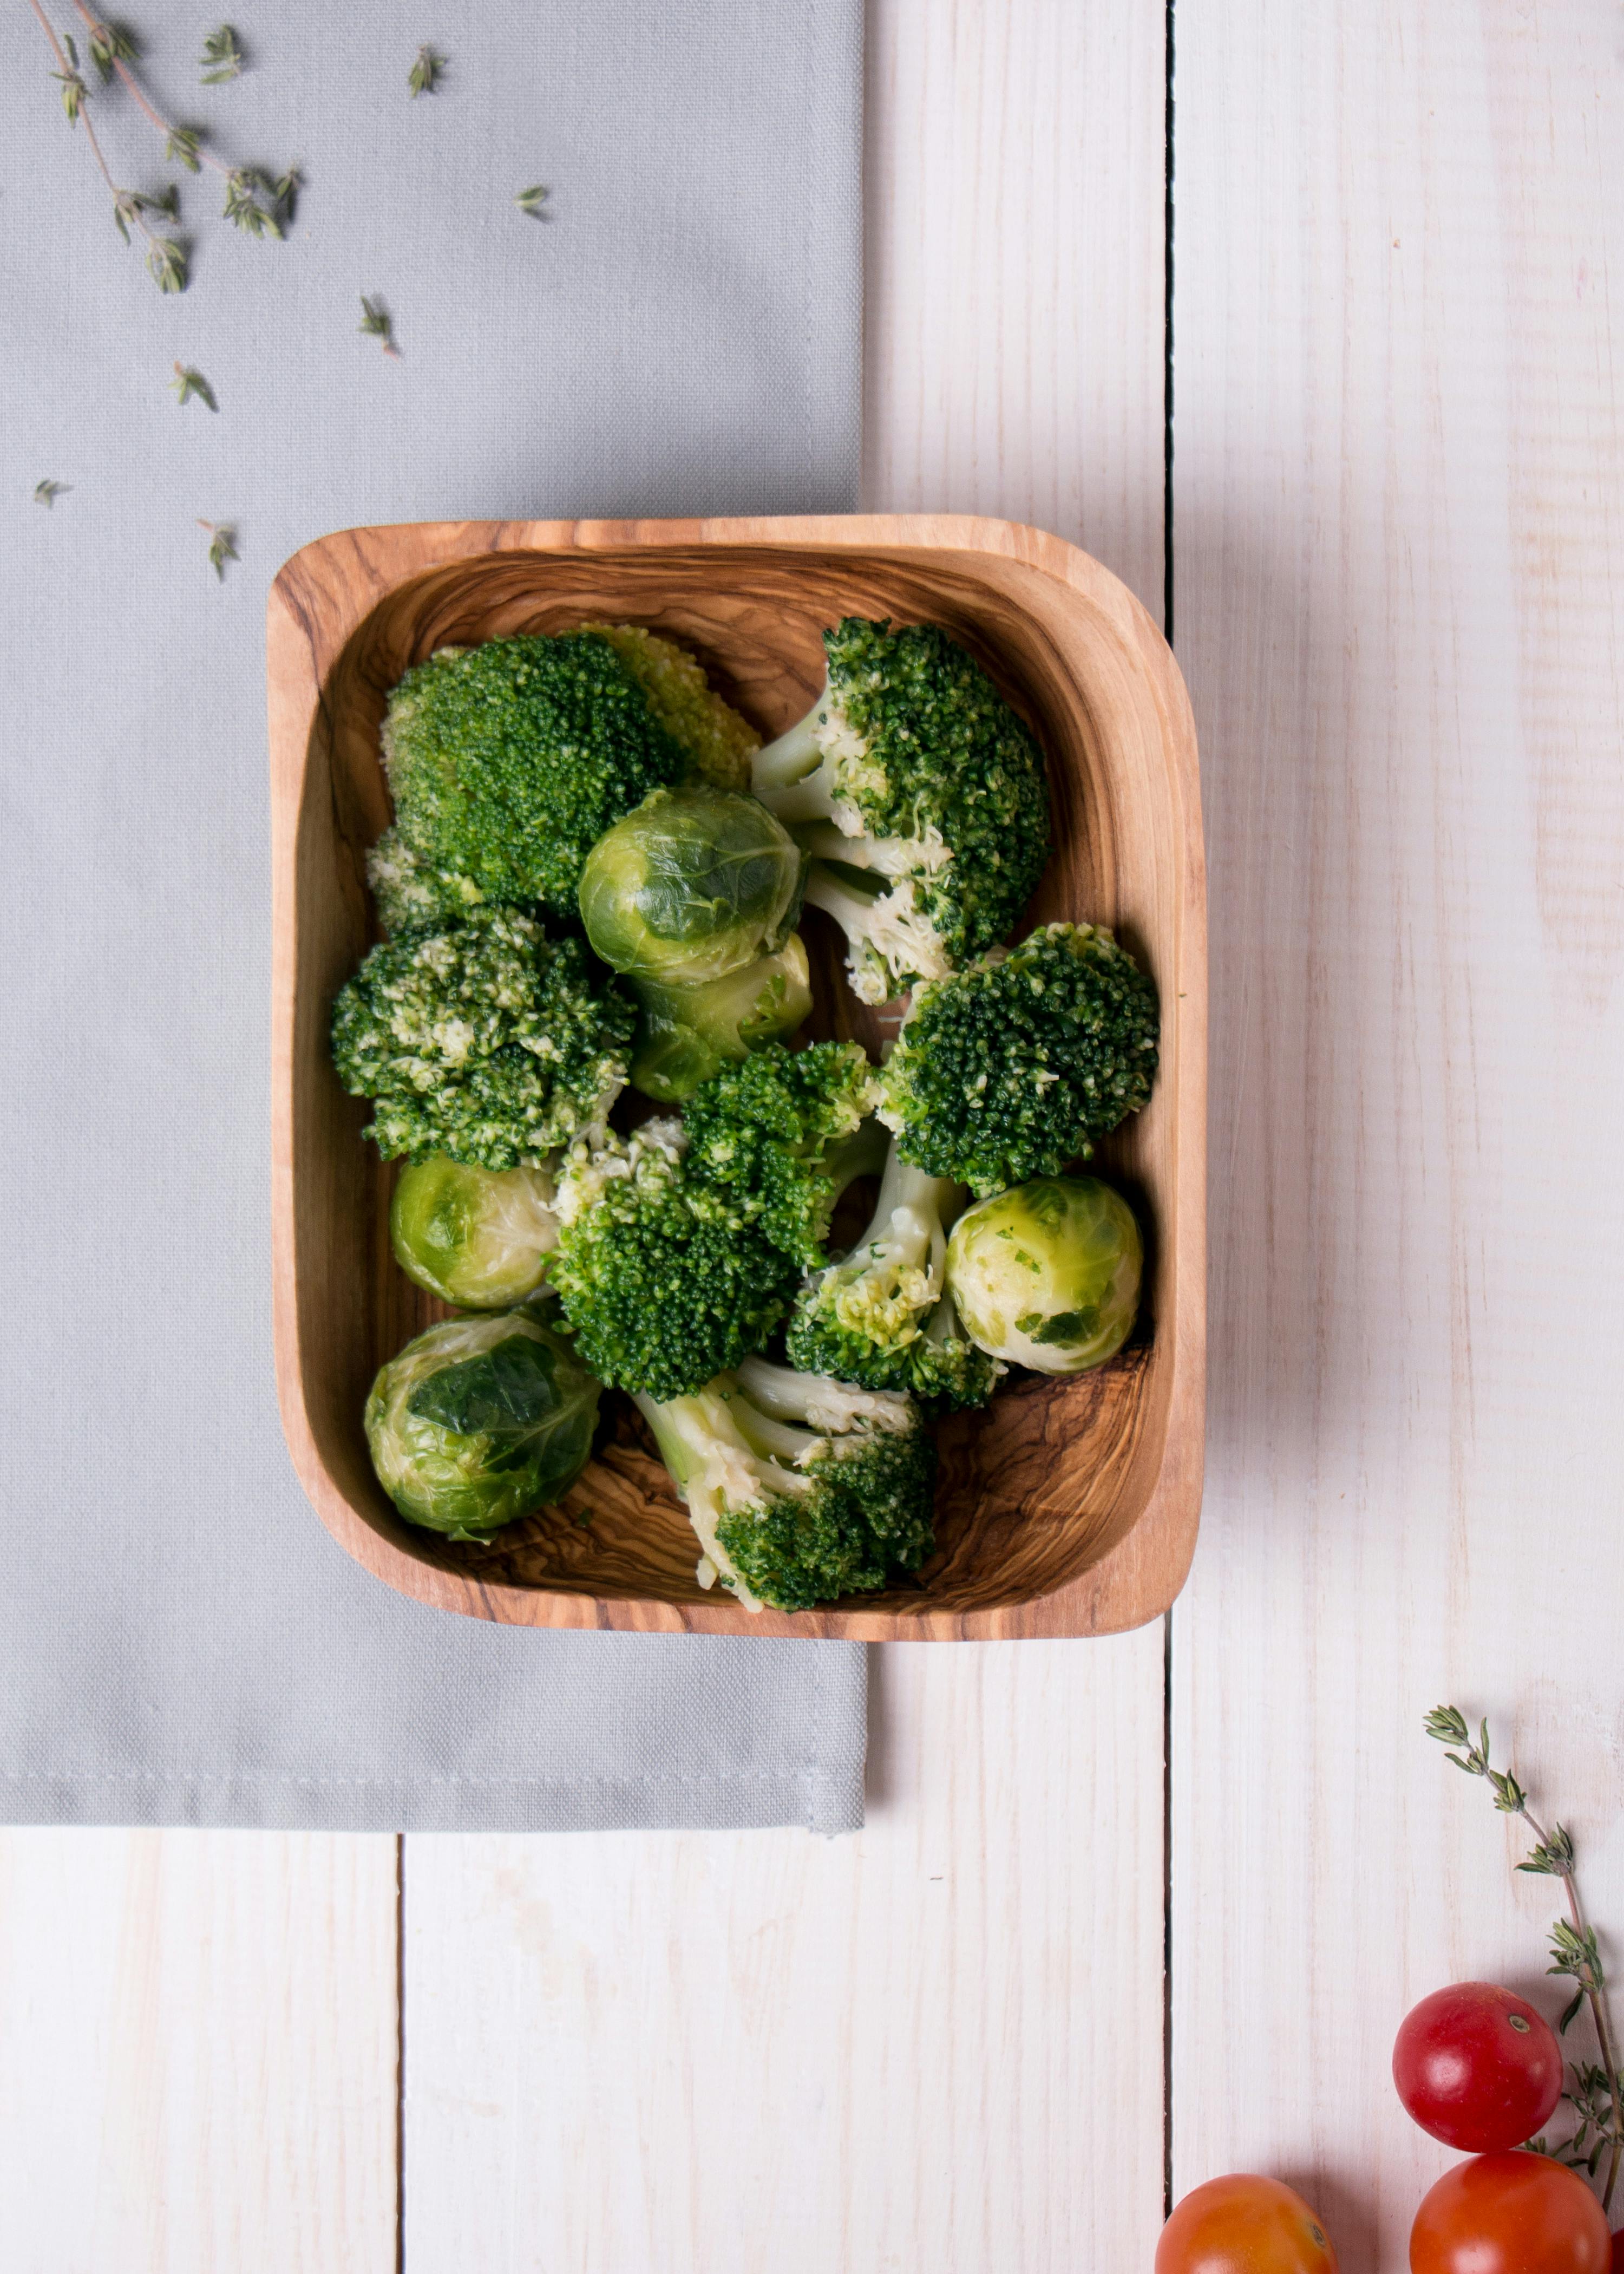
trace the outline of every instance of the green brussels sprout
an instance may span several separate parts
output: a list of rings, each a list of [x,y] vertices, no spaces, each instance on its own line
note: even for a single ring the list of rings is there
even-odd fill
[[[368,1397],[364,1421],[376,1475],[404,1518],[459,1540],[483,1540],[502,1525],[560,1498],[578,1476],[589,1456],[602,1385],[583,1367],[569,1342],[528,1310],[445,1321],[419,1335],[379,1373]]]
[[[698,983],[721,978],[781,946],[800,913],[807,860],[783,825],[748,794],[698,785],[655,792],[599,839],[586,859],[578,892],[582,919],[592,947],[603,960],[621,973],[662,983]]]
[[[530,1166],[495,1172],[440,1155],[406,1168],[396,1185],[390,1214],[390,1231],[395,1258],[410,1279],[446,1301],[474,1310],[508,1310],[534,1294],[545,1280],[547,1256],[559,1237],[553,1179],[546,1171]]]
[[[971,1206],[953,1227],[947,1247],[946,1280],[964,1327],[975,1344],[992,1356],[1048,1374],[1074,1374],[1100,1364],[1118,1352],[1132,1327],[1138,1306],[1143,1254],[1140,1230],[1128,1204],[1110,1187],[1093,1177],[1041,1177]]]
[[[646,1096],[663,1103],[680,1103],[726,1063],[741,1061],[754,1050],[791,1035],[808,1015],[812,1002],[807,953],[799,933],[793,933],[778,950],[717,980],[677,986],[635,977],[628,983],[641,1008],[629,1073],[630,1084]]]

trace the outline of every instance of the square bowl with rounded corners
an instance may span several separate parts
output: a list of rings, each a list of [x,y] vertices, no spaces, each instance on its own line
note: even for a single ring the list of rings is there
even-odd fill
[[[296,1470],[331,1533],[369,1571],[423,1602],[495,1621],[533,1625],[869,1639],[1073,1636],[1123,1630],[1162,1613],[1183,1585],[1198,1526],[1203,1461],[1206,951],[1203,855],[1194,731],[1182,679],[1158,629],[1125,587],[1090,557],[1049,534],[986,519],[922,516],[650,523],[417,524],[350,530],[306,546],[282,568],[269,597],[268,663],[274,870],[273,1141],[274,1342],[282,1413]],[[1036,731],[1049,757],[1056,850],[1029,916],[1109,923],[1155,978],[1162,1006],[1161,1070],[1150,1104],[1099,1148],[1095,1163],[1132,1197],[1148,1237],[1144,1317],[1118,1358],[1073,1379],[1016,1374],[989,1408],[942,1424],[936,1550],[915,1580],[813,1614],[750,1613],[696,1583],[695,1535],[628,1401],[609,1397],[597,1455],[567,1499],[479,1545],[452,1544],[402,1524],[373,1478],[361,1422],[374,1371],[444,1309],[410,1284],[393,1261],[387,1221],[395,1171],[361,1137],[369,1109],[342,1091],[327,1050],[330,1003],[377,936],[363,855],[391,816],[378,741],[388,689],[438,647],[600,621],[631,621],[672,636],[696,652],[718,688],[769,737],[805,712],[822,683],[821,629],[846,614],[940,622],[979,656]],[[803,922],[819,998],[813,1028],[881,1043],[888,1024],[850,996],[834,929],[811,909]]]

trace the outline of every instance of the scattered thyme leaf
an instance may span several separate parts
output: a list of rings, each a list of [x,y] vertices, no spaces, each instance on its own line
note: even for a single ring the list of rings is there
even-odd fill
[[[56,497],[69,491],[72,486],[49,478],[37,482],[33,493],[34,501],[48,508],[52,508]]]
[[[518,208],[528,216],[545,219],[549,217],[543,209],[551,193],[546,186],[537,184],[523,190],[515,196],[514,202]]]
[[[149,242],[146,261],[149,271],[164,293],[178,293],[184,290],[189,277],[185,248],[177,240],[154,236]]]
[[[199,520],[198,525],[210,533],[211,538],[207,556],[209,563],[214,569],[218,579],[223,582],[226,561],[237,561],[240,558],[236,546],[237,530],[234,525]]]
[[[409,89],[413,99],[424,94],[434,93],[447,66],[447,58],[439,53],[431,45],[425,44],[419,49],[409,73]]]
[[[363,310],[363,320],[357,328],[364,335],[379,338],[385,354],[398,359],[400,351],[394,340],[392,319],[382,299],[362,295],[360,304]]]
[[[218,404],[212,387],[205,376],[193,367],[184,366],[177,360],[174,365],[175,376],[169,384],[177,395],[179,403],[184,404],[194,395],[204,402],[210,410],[217,413]]]
[[[206,35],[199,65],[201,83],[207,85],[225,83],[240,77],[248,60],[233,26],[223,22],[218,28]]]
[[[229,170],[223,216],[251,236],[281,238],[284,234],[278,208],[277,186],[260,169],[240,166]]]

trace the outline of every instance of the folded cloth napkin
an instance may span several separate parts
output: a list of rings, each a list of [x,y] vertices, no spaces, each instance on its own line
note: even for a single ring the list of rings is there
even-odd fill
[[[76,27],[94,124],[116,183],[145,192],[179,184],[181,222],[149,222],[191,244],[190,288],[164,296],[120,237],[84,127],[65,121],[44,32],[24,7],[0,19],[9,109],[0,260],[12,356],[0,449],[4,669],[0,989],[10,1296],[0,1386],[0,1474],[10,1550],[0,1601],[0,1813],[12,1820],[463,1829],[800,1823],[835,1831],[861,1819],[862,1657],[855,1647],[517,1631],[439,1614],[397,1597],[347,1561],[303,1499],[282,1447],[272,1378],[267,1234],[268,877],[262,630],[267,581],[300,543],[344,524],[430,518],[838,510],[853,503],[858,442],[860,0],[440,0],[411,26],[385,0],[233,8],[245,71],[201,86],[196,31],[137,16],[143,78],[158,106],[229,161],[305,177],[282,243],[221,219],[222,177],[181,171],[125,89],[100,89],[70,0],[51,14]],[[425,32],[446,63],[434,89],[413,98],[407,80]],[[229,524],[236,553],[216,577],[203,523]],[[387,312],[398,356],[361,326],[363,295]],[[177,365],[201,373],[218,406],[170,387]]]

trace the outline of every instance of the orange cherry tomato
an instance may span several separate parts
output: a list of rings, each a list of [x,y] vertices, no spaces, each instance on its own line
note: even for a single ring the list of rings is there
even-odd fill
[[[1262,2176],[1233,2173],[1198,2187],[1182,2199],[1163,2228],[1155,2254],[1154,2274],[1340,2274],[1337,2255],[1317,2216],[1302,2196],[1282,2182]]]
[[[1549,2157],[1521,2150],[1487,2153],[1452,2167],[1423,2199],[1412,2229],[1410,2248],[1410,2274],[1610,2274],[1613,2265],[1613,2240],[1598,2202],[1582,2179]]]

